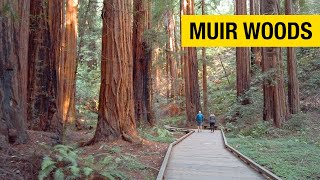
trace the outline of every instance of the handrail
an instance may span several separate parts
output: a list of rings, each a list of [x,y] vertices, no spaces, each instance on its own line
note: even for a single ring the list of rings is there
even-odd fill
[[[234,154],[247,164],[260,173],[269,179],[274,180],[281,180],[281,178],[271,172],[260,165],[256,163],[252,160],[238,151],[228,144],[224,133],[222,128],[221,131],[225,147],[227,149],[232,153]]]
[[[192,130],[188,130],[188,133],[177,140],[171,143],[170,144],[168,148],[164,159],[162,165],[160,169],[156,180],[162,180],[164,178],[164,174],[168,163],[169,157],[170,157],[173,146],[177,144],[189,136],[196,131]],[[178,128],[181,129],[183,128]]]

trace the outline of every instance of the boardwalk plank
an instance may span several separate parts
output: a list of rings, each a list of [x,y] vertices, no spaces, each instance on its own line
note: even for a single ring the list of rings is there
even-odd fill
[[[222,137],[220,131],[215,131],[213,134],[208,131],[204,131],[199,133],[194,133],[186,139],[173,147],[171,155],[165,172],[164,179],[169,180],[194,180],[192,179],[202,180],[223,179],[221,180],[236,179],[266,179],[243,162],[237,158],[231,153],[224,148]]]

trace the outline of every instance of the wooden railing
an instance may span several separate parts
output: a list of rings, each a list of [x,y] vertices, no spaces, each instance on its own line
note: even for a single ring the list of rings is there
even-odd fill
[[[281,178],[277,176],[260,165],[256,163],[252,160],[235,149],[228,144],[223,131],[221,128],[221,131],[225,147],[227,149],[232,153],[238,157],[240,159],[257,171],[264,176],[269,179],[276,180],[281,180]]]

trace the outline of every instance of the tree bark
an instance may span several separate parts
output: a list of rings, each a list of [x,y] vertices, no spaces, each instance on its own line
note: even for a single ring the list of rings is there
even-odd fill
[[[204,114],[205,118],[209,117],[208,110],[208,96],[207,74],[207,67],[206,52],[206,48],[203,47],[202,50],[202,57],[203,67],[202,65],[203,71],[201,72],[203,72],[202,76],[203,80],[203,102]],[[202,0],[202,15],[205,15],[205,0]]]
[[[240,48],[236,48],[236,61],[237,81],[237,96],[242,99],[241,102],[243,104],[249,104],[250,102],[248,98],[241,98],[250,87],[250,52],[249,48],[246,47],[242,48],[244,47]],[[236,14],[239,15],[246,15],[247,11],[246,0],[237,0],[236,3]]]
[[[187,126],[193,125],[195,117],[196,113],[201,110],[200,99],[200,94],[198,78],[198,66],[196,48],[182,48],[184,51],[184,56],[183,58],[184,62],[185,88],[186,104],[187,122]],[[180,14],[184,15],[182,14],[190,15],[194,14],[194,0],[183,0],[182,7],[183,13]]]
[[[29,24],[29,16],[30,0],[18,0],[14,1],[8,0],[2,0],[0,3],[0,46],[0,120],[2,137],[8,143],[9,129],[13,128],[17,130],[17,138],[15,143],[26,143],[28,139],[25,122],[27,121],[27,97],[28,57]]]
[[[136,120],[139,125],[143,124],[154,125],[154,120],[152,116],[152,103],[150,97],[152,88],[151,79],[151,69],[152,65],[151,58],[152,52],[150,44],[144,36],[144,32],[150,28],[150,24],[149,5],[150,7],[149,0],[134,0],[134,13],[133,20],[134,18],[133,29],[133,67],[134,65],[133,74],[133,79],[134,83],[133,86],[134,90],[135,110],[135,116]]]
[[[299,113],[300,109],[300,105],[299,88],[299,82],[297,76],[297,69],[296,56],[296,52],[295,48],[287,48],[287,61],[288,81],[288,99],[289,109],[291,114],[295,114]],[[286,0],[285,3],[286,8],[286,12],[284,12],[288,15],[290,15],[294,14],[293,11],[293,7],[292,0]]]
[[[252,47],[251,50],[253,54],[254,63],[257,67],[261,69],[261,58],[262,60],[261,51],[261,47]],[[250,0],[250,15],[260,15],[260,0]]]
[[[168,78],[170,82],[170,98],[173,99],[177,96],[177,65],[176,61],[174,57],[175,49],[175,34],[174,36],[175,23],[173,11],[173,9],[168,9],[166,12],[166,17],[165,24],[167,37],[166,48],[166,56],[168,67],[168,71],[170,72],[170,76],[168,73]]]
[[[128,136],[137,136],[135,119],[134,118],[134,108],[133,85],[133,69],[132,46],[132,0],[124,0],[120,1],[116,0],[104,0],[104,6],[102,15],[103,19],[102,53],[101,72],[101,84],[99,102],[99,112],[97,128],[92,143],[100,141],[111,141],[119,139],[121,137],[125,138]]]
[[[264,120],[273,120],[275,126],[280,127],[282,123],[287,117],[286,101],[284,93],[283,74],[282,70],[281,49],[277,48],[268,47],[262,49],[262,68],[263,72],[267,74],[268,76],[264,81],[263,89],[264,93],[264,109],[263,116]],[[279,14],[279,0],[261,0],[261,14]]]
[[[62,117],[64,124],[69,123],[73,123],[76,117],[75,106],[75,91],[76,87],[75,85],[77,60],[76,62],[77,54],[77,12],[78,0],[67,0],[66,5],[66,22],[64,46],[64,54],[65,54],[59,64],[60,73],[59,82],[59,104],[60,110],[62,114]]]
[[[57,127],[52,126],[54,114],[57,112],[57,103],[56,105],[57,89],[56,64],[57,60],[53,57],[51,51],[53,40],[50,35],[49,21],[46,19],[49,15],[49,4],[44,1],[38,0],[31,0],[30,5],[30,30],[29,45],[28,62],[29,66],[28,73],[28,122],[28,128],[33,130],[46,131],[51,131],[55,132]]]

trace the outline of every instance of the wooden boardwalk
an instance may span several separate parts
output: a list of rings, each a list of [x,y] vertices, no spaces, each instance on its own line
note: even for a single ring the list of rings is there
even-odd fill
[[[256,179],[266,179],[261,175],[248,166],[243,162],[237,158],[231,153],[224,148],[222,136],[220,131],[216,131],[211,134],[209,130],[205,130],[200,133],[196,132],[178,144],[173,147],[166,170],[164,175],[164,179],[169,180],[211,180],[215,179],[219,180],[236,179],[243,179],[247,180]]]

